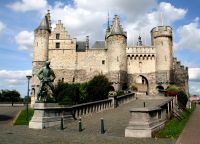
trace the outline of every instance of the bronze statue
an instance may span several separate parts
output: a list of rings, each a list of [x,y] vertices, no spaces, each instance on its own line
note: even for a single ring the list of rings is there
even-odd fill
[[[47,102],[48,99],[54,99],[53,97],[53,93],[54,89],[53,82],[56,77],[53,70],[49,67],[50,63],[51,62],[47,61],[45,62],[45,66],[40,69],[37,75],[40,81],[40,85],[37,97],[37,101],[42,102]],[[52,93],[50,97],[49,94],[50,96],[49,91],[49,87]]]

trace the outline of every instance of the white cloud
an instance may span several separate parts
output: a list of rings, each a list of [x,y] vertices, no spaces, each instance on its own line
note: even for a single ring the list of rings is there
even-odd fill
[[[27,85],[27,80],[26,76],[28,75],[32,75],[32,70],[0,70],[0,90],[3,89],[14,89],[20,92],[22,96],[26,95]]]
[[[21,0],[17,1],[13,3],[8,4],[7,6],[13,10],[15,11],[22,12],[30,11],[35,10],[39,10],[47,8],[47,0],[36,0],[38,1],[34,0]]]
[[[2,22],[0,20],[0,36],[2,34],[6,27],[6,25]]]
[[[198,16],[194,21],[186,25],[182,26],[178,28],[177,33],[179,35],[180,39],[176,44],[175,42],[175,48],[176,50],[181,49],[191,49],[189,50],[200,52],[200,24]]]
[[[187,10],[175,7],[169,3],[163,2],[161,2],[155,9],[155,10],[149,13],[147,13],[141,17],[136,20],[138,21],[135,21],[127,23],[128,34],[129,34],[131,39],[133,40],[134,38],[134,43],[136,43],[136,38],[140,35],[141,35],[143,39],[143,43],[145,43],[145,41],[147,45],[150,45],[151,38],[150,36],[150,32],[152,28],[157,26],[160,25],[167,25],[171,26],[175,21],[182,19],[186,15],[187,11]],[[129,41],[130,43],[130,38]]]
[[[171,3],[161,2],[159,5],[159,9],[157,10],[161,13],[161,17],[163,17],[163,23],[166,25],[171,25],[174,21],[184,18],[184,17],[187,12],[187,10],[181,8],[177,8],[170,4]]]
[[[188,70],[189,76],[189,80],[192,81],[196,81],[200,82],[200,68],[189,68],[189,72]]]
[[[193,81],[189,81],[189,86],[190,84],[189,90],[190,94],[195,95],[196,95],[200,96],[200,82]]]
[[[26,31],[22,31],[20,32],[15,36],[15,40],[18,45],[19,45],[19,49],[22,50],[31,50],[33,47],[34,38],[34,34],[35,33]]]
[[[67,30],[71,36],[79,39],[85,39],[85,36],[88,35],[90,36],[90,41],[94,42],[94,40],[102,40],[104,39],[106,23],[107,23],[107,12],[109,11],[111,19],[114,14],[118,14],[121,18],[122,27],[128,32],[128,39],[129,45],[133,39],[137,40],[137,36],[140,34],[144,36],[145,34],[149,45],[150,43],[150,30],[156,26],[161,25],[161,18],[160,14],[162,13],[164,18],[164,24],[170,25],[174,22],[183,18],[187,12],[187,10],[175,7],[169,3],[163,2],[157,5],[155,0],[128,0],[125,2],[121,0],[94,0],[90,1],[86,0],[75,0],[75,6],[68,5],[58,2],[53,6],[51,6],[52,20],[54,27],[57,20],[62,20]]]
[[[0,78],[9,79],[25,79],[26,77],[26,75],[31,75],[32,71],[30,70],[17,70],[13,71],[9,70],[0,70]]]

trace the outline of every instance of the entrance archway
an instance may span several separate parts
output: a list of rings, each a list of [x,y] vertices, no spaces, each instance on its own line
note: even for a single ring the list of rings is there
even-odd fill
[[[159,95],[163,96],[165,94],[164,87],[160,85],[159,84],[156,88],[158,92]]]
[[[109,91],[115,91],[114,87],[113,86],[109,86]]]
[[[147,78],[142,75],[138,75],[140,76],[137,76],[135,80],[135,84],[137,88],[137,91],[142,93],[146,93],[144,94],[149,95],[149,83],[147,79]]]

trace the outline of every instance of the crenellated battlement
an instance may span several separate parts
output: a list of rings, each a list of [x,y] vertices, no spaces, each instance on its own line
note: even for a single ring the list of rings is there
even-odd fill
[[[172,28],[169,26],[157,26],[159,27],[154,27],[151,31],[152,38],[163,37],[172,37]]]
[[[155,54],[156,52],[155,47],[147,46],[149,47],[145,46],[136,46],[134,47],[127,47],[126,49],[126,53],[129,54]]]
[[[130,57],[131,61],[132,59],[137,60],[137,59],[142,60],[150,60],[154,58],[155,58],[156,54],[155,48],[154,47],[150,47],[149,45],[149,47],[145,46],[138,46],[134,47],[127,47],[126,50],[128,60]]]

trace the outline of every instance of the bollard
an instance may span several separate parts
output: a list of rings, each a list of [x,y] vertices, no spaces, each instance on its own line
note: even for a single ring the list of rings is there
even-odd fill
[[[64,128],[64,124],[63,115],[61,118],[61,122],[60,129],[63,130]]]
[[[145,108],[145,102],[143,103],[144,105]]]
[[[104,124],[104,120],[105,119],[101,118],[101,134],[104,134],[105,133]]]
[[[79,126],[79,132],[83,131],[82,130],[82,123],[81,118],[80,116],[78,124]]]

